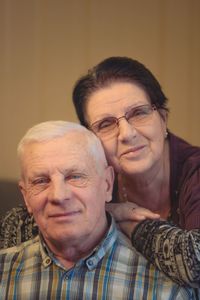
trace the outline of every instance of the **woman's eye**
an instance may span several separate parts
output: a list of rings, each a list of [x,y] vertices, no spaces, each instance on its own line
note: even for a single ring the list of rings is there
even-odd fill
[[[134,111],[134,116],[146,115],[145,114],[147,113],[145,109],[138,109]]]
[[[147,116],[149,115],[149,111],[148,108],[142,107],[143,108],[133,109],[132,112],[131,110],[129,115],[128,118],[130,120],[134,119],[134,120],[138,119],[138,120],[142,119]]]
[[[109,118],[111,119],[106,119],[100,122],[98,127],[99,129],[100,130],[108,127],[113,125],[115,122],[114,118]]]

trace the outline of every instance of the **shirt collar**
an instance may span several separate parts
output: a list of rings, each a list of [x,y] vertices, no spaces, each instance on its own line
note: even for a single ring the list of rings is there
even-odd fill
[[[92,254],[83,260],[88,268],[90,270],[94,269],[102,258],[108,253],[113,246],[116,241],[118,233],[117,229],[116,224],[113,218],[108,214],[107,216],[110,224],[109,229],[106,234],[104,239],[101,242],[94,250]]]
[[[109,226],[109,228],[103,240],[96,247],[89,256],[86,257],[81,259],[76,263],[76,267],[80,266],[84,264],[86,265],[89,270],[96,268],[96,267],[99,262],[113,246],[117,238],[118,233],[117,229],[116,224],[112,216],[107,213],[107,217]],[[42,259],[42,262],[44,267],[49,267],[53,262],[63,268],[52,252],[50,250],[44,240],[41,234],[39,234],[40,251]]]

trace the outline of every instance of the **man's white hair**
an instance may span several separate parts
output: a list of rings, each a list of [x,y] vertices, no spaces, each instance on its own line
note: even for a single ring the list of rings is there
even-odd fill
[[[29,144],[36,142],[36,143],[48,141],[61,137],[73,132],[76,133],[81,133],[81,137],[85,138],[85,149],[92,157],[95,163],[98,172],[101,172],[107,165],[107,163],[103,147],[100,141],[93,132],[87,129],[81,125],[77,123],[62,121],[49,121],[40,123],[34,126],[28,130],[24,136],[20,141],[18,145],[17,152],[19,160],[21,166],[23,159],[23,154],[26,147]]]

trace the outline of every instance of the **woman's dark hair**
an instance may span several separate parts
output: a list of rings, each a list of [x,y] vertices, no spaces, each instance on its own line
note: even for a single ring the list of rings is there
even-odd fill
[[[100,89],[108,86],[113,83],[120,82],[126,82],[138,84],[140,86],[145,90],[149,97],[152,103],[159,109],[164,109],[168,111],[167,106],[167,99],[163,92],[159,83],[152,73],[141,63],[136,60],[130,58],[124,57],[111,57],[104,60],[94,67],[88,71],[88,73],[80,78],[76,83],[73,90],[73,101],[77,115],[81,124],[88,127],[85,110],[87,100],[94,92]]]

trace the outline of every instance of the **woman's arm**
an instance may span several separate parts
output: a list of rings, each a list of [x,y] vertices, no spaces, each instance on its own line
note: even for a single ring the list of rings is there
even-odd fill
[[[133,246],[149,260],[174,281],[182,285],[188,285],[192,287],[200,287],[200,230],[196,229],[190,230],[191,231],[182,230],[171,224],[165,221],[149,220],[145,220],[137,225],[132,234],[132,242]]]
[[[38,227],[36,225],[32,216],[30,215],[25,207],[21,205],[17,207],[13,208],[6,213],[5,215],[0,218],[0,248],[6,248],[18,245],[20,243],[30,239],[37,235],[38,231]]]
[[[148,260],[162,271],[174,281],[182,285],[188,285],[192,287],[200,287],[200,230],[194,229],[189,231],[183,230],[166,221],[158,220],[158,215],[154,214],[148,210],[140,207],[131,202],[126,202],[124,203],[109,203],[106,208],[114,217],[120,228],[132,241],[133,246]]]

